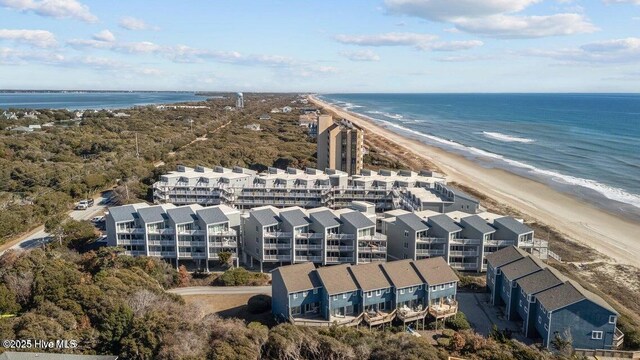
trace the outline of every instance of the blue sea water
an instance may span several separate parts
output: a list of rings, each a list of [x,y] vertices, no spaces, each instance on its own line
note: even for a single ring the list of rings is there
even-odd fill
[[[609,209],[638,218],[640,211],[640,94],[326,94],[319,97],[345,109],[368,117],[391,130],[416,139],[472,158],[485,166],[502,168],[541,181],[589,200]]]
[[[200,101],[206,99],[205,97],[196,95],[192,92],[55,92],[49,93],[35,92],[31,93],[17,92],[9,92],[5,93],[0,93],[0,109],[15,108],[40,109],[64,109],[75,110],[98,109],[118,109],[151,104],[173,103],[191,101]]]

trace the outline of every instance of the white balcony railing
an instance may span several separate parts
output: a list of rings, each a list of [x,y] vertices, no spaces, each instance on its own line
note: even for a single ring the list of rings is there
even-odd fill
[[[264,232],[264,237],[267,238],[292,238],[293,233],[291,232]]]
[[[263,259],[265,260],[280,261],[290,261],[291,259],[291,255],[264,255]]]
[[[263,246],[266,249],[289,249],[291,248],[291,244],[289,243],[264,243]]]

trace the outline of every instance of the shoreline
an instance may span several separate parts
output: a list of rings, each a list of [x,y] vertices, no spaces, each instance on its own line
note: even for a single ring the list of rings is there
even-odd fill
[[[432,163],[446,173],[447,181],[453,181],[472,188],[497,201],[506,204],[539,221],[554,228],[571,240],[584,244],[613,259],[617,262],[640,267],[640,242],[633,234],[640,234],[640,225],[625,218],[617,216],[575,197],[556,190],[546,184],[497,168],[486,168],[464,157],[404,136],[385,128],[366,118],[327,103],[310,95],[309,100],[316,105],[323,108],[364,128],[366,132],[372,132],[399,146],[414,155]]]

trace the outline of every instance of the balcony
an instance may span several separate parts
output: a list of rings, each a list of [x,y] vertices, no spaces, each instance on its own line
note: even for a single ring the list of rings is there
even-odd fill
[[[453,251],[449,251],[449,256],[463,257],[470,256],[479,256],[479,254],[478,250],[457,251],[452,250]]]
[[[206,258],[206,253],[204,252],[179,252],[179,258],[187,258],[198,259],[202,259]]]
[[[458,302],[454,300],[449,304],[441,304],[433,305],[429,307],[429,313],[437,319],[445,318],[456,314],[458,310]]]
[[[236,248],[238,244],[237,243],[236,241],[215,242],[211,241],[207,244],[211,247],[214,248]]]
[[[150,251],[149,254],[149,256],[162,257],[168,257],[175,258],[176,256],[176,252],[168,251]]]
[[[425,309],[422,305],[418,305],[418,306],[414,308],[410,308],[406,306],[398,309],[397,316],[401,321],[405,322],[409,322],[423,319],[428,313],[430,309],[426,308]]]
[[[295,244],[295,248],[299,250],[322,250],[323,246],[320,244]]]
[[[125,255],[134,256],[145,256],[146,254],[146,252],[144,251],[137,250],[135,251],[125,251]]]
[[[145,229],[143,228],[118,228],[117,231],[118,233],[125,234],[143,234],[145,233]]]
[[[162,234],[173,235],[174,233],[174,229],[170,228],[155,229],[151,229],[151,228],[147,230],[148,235],[149,234]]]
[[[234,229],[228,229],[226,230],[210,231],[209,234],[209,236],[237,236],[237,231]]]
[[[353,234],[342,234],[330,233],[328,234],[327,235],[327,239],[330,240],[351,240],[355,239],[355,235]]]
[[[267,238],[292,238],[293,234],[292,232],[279,232],[275,231],[277,232],[264,232],[264,237]]]
[[[457,270],[477,270],[478,266],[476,263],[455,263],[453,262],[449,265],[453,268]]]
[[[216,252],[210,251],[209,255],[209,259],[217,259],[219,258],[218,254],[220,253]],[[238,258],[237,253],[233,252],[231,252],[231,257],[232,259],[236,259]]]
[[[178,246],[197,247],[203,247],[207,244],[203,241],[178,241]]]
[[[300,255],[296,255],[295,257],[295,261],[302,261],[321,262],[322,260],[322,256],[312,256]]]
[[[302,239],[323,239],[324,237],[324,235],[320,233],[295,233],[295,238]]]
[[[443,249],[426,249],[418,248],[416,249],[416,253],[417,255],[430,256],[444,256],[445,254],[445,250]]]
[[[204,235],[206,231],[202,230],[180,230],[176,233],[179,235]]]
[[[516,244],[516,240],[485,240],[484,243],[485,246],[508,247],[507,246],[515,245]]]
[[[370,235],[360,236],[358,238],[359,241],[385,241],[387,240],[387,236],[383,234],[379,233],[375,233],[374,235]]]
[[[442,244],[447,243],[447,239],[446,238],[428,237],[417,237],[416,240],[418,242],[433,244],[433,243]]]
[[[278,261],[291,261],[291,255],[264,255],[263,260]]]
[[[148,245],[153,246],[175,246],[175,241],[171,240],[149,240],[148,243]]]
[[[374,326],[382,324],[391,322],[395,318],[397,310],[393,310],[393,311],[389,313],[380,311],[376,311],[364,312],[363,317],[364,321],[370,326]]]
[[[352,251],[354,250],[354,246],[342,245],[327,245],[326,247],[327,251]]]
[[[352,263],[354,262],[354,258],[352,257],[327,257],[326,259],[327,263]]]
[[[118,245],[145,245],[145,240],[143,239],[124,239],[120,240],[120,239],[116,241]]]
[[[458,238],[456,239],[451,239],[449,243],[453,245],[482,245],[484,240],[480,239],[466,239]]]
[[[613,337],[613,348],[616,349],[620,348],[622,345],[624,341],[624,334],[620,329],[616,327],[615,330]]]
[[[304,326],[319,327],[336,325],[345,326],[355,326],[361,323],[363,318],[363,314],[356,316],[330,316],[330,320],[326,320],[319,315],[311,316],[310,317],[304,316],[292,316],[288,319],[292,324],[300,326]]]
[[[289,243],[264,243],[263,246],[264,249],[289,249],[291,248],[291,244]]]
[[[368,253],[386,253],[387,249],[386,246],[363,246],[357,248],[359,252]]]

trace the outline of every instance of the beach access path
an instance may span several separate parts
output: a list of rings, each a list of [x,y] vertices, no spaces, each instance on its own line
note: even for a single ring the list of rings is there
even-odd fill
[[[640,267],[640,224],[609,213],[577,198],[553,189],[547,185],[500,169],[486,168],[466,158],[403,136],[393,132],[365,118],[326,103],[314,97],[309,97],[310,101],[342,118],[349,120],[362,127],[368,132],[381,136],[401,147],[416,156],[431,162],[440,168],[446,175],[448,181],[454,181],[475,189],[499,202],[504,203],[536,219],[540,222],[553,227],[569,239],[589,246],[619,263]]]

